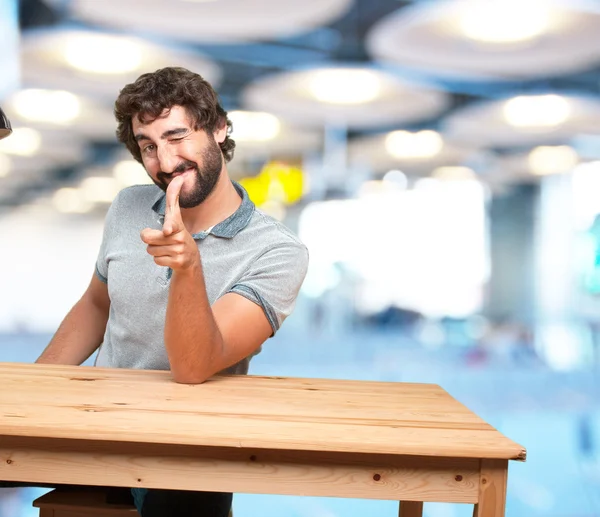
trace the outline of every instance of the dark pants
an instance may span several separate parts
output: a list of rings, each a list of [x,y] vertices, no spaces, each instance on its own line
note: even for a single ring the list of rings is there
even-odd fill
[[[232,502],[232,493],[224,493],[187,491],[154,489],[150,489],[142,500],[141,511],[141,517],[228,517]],[[135,504],[130,489],[117,487],[92,487],[96,490],[101,490],[106,492],[107,503],[120,504]],[[26,487],[41,486],[47,488],[53,488],[73,490],[89,490],[90,487],[75,485],[43,485],[27,483],[0,481],[0,487]]]
[[[144,499],[141,512],[141,517],[228,517],[231,508],[232,500],[232,493],[226,493],[182,491],[172,490],[153,489],[148,491]]]

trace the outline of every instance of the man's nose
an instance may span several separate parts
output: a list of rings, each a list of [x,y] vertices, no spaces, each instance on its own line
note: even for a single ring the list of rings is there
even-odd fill
[[[162,171],[166,173],[172,173],[173,171],[178,165],[180,161],[176,154],[172,152],[168,145],[164,146],[159,146],[157,151],[160,169]]]

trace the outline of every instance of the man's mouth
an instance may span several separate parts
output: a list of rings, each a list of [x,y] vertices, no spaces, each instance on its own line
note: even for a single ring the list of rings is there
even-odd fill
[[[190,173],[194,173],[195,172],[195,168],[193,167],[191,167],[186,169],[182,172],[175,172],[170,174],[169,179],[169,183],[174,178],[181,175],[185,175]]]

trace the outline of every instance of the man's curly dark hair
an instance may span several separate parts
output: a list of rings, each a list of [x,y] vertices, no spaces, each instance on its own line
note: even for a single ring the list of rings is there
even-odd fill
[[[219,144],[224,157],[227,162],[233,158],[235,143],[229,136],[232,125],[220,103],[217,94],[209,83],[199,75],[184,68],[176,67],[166,67],[153,72],[141,75],[136,81],[125,86],[121,91],[115,103],[114,113],[118,123],[116,134],[119,141],[123,143],[138,162],[142,163],[141,152],[132,129],[132,118],[137,115],[139,122],[153,120],[166,110],[176,105],[184,107],[191,119],[196,130],[202,129],[210,134],[227,124],[227,135],[224,141]]]

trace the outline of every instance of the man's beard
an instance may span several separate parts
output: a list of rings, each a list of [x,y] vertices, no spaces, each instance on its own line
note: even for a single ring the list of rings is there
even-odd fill
[[[161,172],[157,173],[157,179],[151,178],[157,186],[166,192],[168,185],[167,179],[174,173],[181,173],[188,169],[195,169],[195,180],[194,185],[191,191],[187,192],[182,189],[179,198],[179,204],[181,208],[192,208],[197,206],[204,202],[214,189],[219,179],[222,168],[222,154],[219,146],[213,138],[208,138],[208,147],[203,151],[201,157],[202,169],[201,171],[196,163],[186,160],[182,162],[170,173]]]

